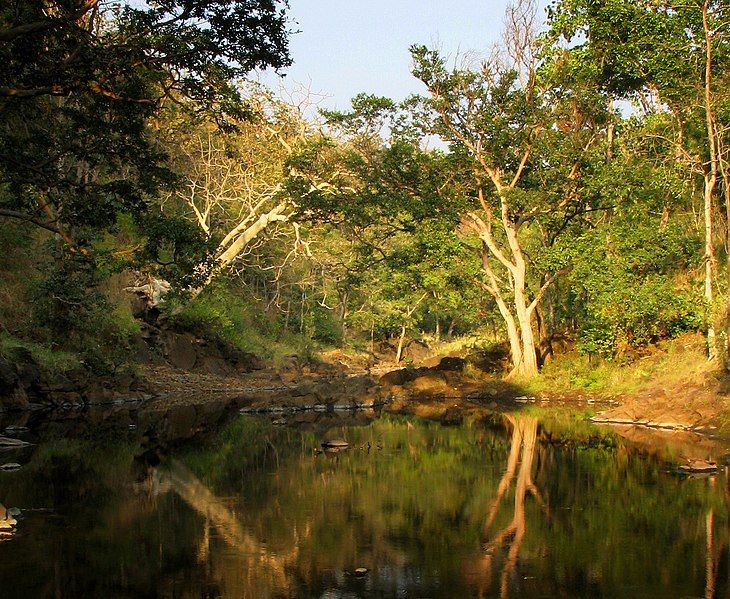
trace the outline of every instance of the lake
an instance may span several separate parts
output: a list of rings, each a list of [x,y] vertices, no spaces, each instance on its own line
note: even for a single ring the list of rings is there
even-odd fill
[[[452,426],[391,414],[300,414],[283,425],[274,417],[242,416],[214,403],[209,406],[165,411],[122,407],[79,414],[34,415],[0,421],[1,426],[23,426],[4,433],[34,444],[0,452],[1,463],[18,462],[21,469],[0,473],[0,500],[5,508],[18,508],[17,525],[0,532],[0,597],[173,597],[177,598],[358,597],[730,597],[730,493],[726,468],[711,476],[691,477],[678,474],[675,465],[691,453],[727,452],[725,445],[679,434],[676,442],[657,441],[648,433],[619,434],[569,415],[531,411],[489,415]],[[321,451],[324,440],[343,440],[349,445],[337,451]]]

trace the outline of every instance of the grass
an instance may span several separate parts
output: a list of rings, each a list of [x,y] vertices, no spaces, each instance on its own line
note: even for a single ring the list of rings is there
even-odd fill
[[[12,362],[20,358],[22,354],[29,354],[47,373],[56,374],[64,372],[80,366],[79,356],[70,352],[58,351],[44,345],[19,339],[6,332],[0,332],[0,356]]]
[[[433,355],[461,355],[476,350],[487,350],[500,343],[503,339],[492,336],[478,333],[455,337],[442,339],[438,341],[428,336],[424,337],[432,351]]]
[[[554,360],[544,367],[540,376],[532,380],[518,382],[531,392],[563,392],[567,390],[583,391],[603,395],[634,395],[650,388],[670,388],[686,385],[702,385],[714,368],[708,363],[704,353],[704,341],[700,335],[688,334],[675,339],[663,342],[651,349],[650,353],[630,360],[605,360],[597,358],[590,359],[575,352],[557,356]]]

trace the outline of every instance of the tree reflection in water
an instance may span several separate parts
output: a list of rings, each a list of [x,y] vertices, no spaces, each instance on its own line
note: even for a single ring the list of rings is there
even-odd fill
[[[641,596],[663,599],[668,596],[727,597],[729,574],[727,473],[705,478],[678,477],[663,458],[637,450],[636,444],[572,419],[561,421],[516,414],[445,427],[433,422],[385,416],[364,426],[328,428],[330,435],[348,439],[351,449],[333,456],[313,454],[324,433],[274,427],[260,419],[240,418],[189,444],[165,449],[162,460],[138,461],[138,439],[54,440],[36,445],[23,469],[0,476],[0,500],[23,510],[16,535],[0,546],[0,579],[13,580],[12,588],[2,588],[2,597],[79,596],[253,597],[392,596],[464,597]],[[365,576],[354,575],[358,567],[368,568]]]
[[[499,482],[496,495],[490,505],[487,517],[483,526],[484,544],[484,555],[482,562],[484,572],[478,592],[480,597],[485,596],[491,586],[494,553],[502,547],[509,547],[500,578],[500,597],[507,597],[509,593],[509,583],[516,567],[521,545],[526,532],[525,501],[529,492],[542,508],[547,509],[540,493],[532,479],[532,474],[537,438],[537,418],[526,416],[506,415],[512,429],[510,450],[505,471]],[[495,534],[489,534],[505,495],[517,476],[514,495],[514,508],[512,520]]]
[[[171,492],[177,494],[184,502],[205,519],[204,532],[198,552],[198,557],[202,565],[210,565],[210,526],[212,526],[229,547],[235,551],[236,559],[240,561],[237,571],[245,573],[247,579],[244,583],[242,597],[254,597],[265,588],[280,590],[290,589],[291,585],[287,575],[287,569],[297,561],[299,545],[295,529],[290,552],[283,554],[275,554],[267,550],[266,546],[246,530],[236,514],[226,506],[224,500],[218,497],[205,485],[180,461],[173,459],[165,467],[153,469],[150,476],[151,494],[156,496]]]

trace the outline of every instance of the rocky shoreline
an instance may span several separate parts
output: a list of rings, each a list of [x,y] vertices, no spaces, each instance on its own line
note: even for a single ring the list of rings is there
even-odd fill
[[[103,376],[94,375],[88,367],[82,367],[61,373],[47,373],[29,354],[17,355],[14,364],[0,357],[0,411],[31,411],[49,409],[78,410],[87,406],[144,403],[167,407],[203,404],[212,397],[228,399],[233,409],[248,413],[267,413],[277,415],[300,412],[330,412],[387,407],[388,411],[413,414],[458,423],[475,409],[514,411],[531,404],[546,407],[567,407],[582,411],[599,411],[590,419],[597,424],[638,426],[662,430],[691,431],[717,435],[718,427],[711,410],[702,411],[662,396],[653,402],[628,398],[605,398],[576,393],[530,395],[517,385],[503,380],[488,366],[482,371],[466,358],[450,356],[430,359],[419,367],[396,368],[394,364],[370,369],[346,364],[339,358],[330,362],[302,363],[294,355],[279,369],[265,368],[261,360],[229,347],[221,341],[197,339],[188,333],[171,333],[167,331],[153,336],[158,359],[151,359],[134,372]]]

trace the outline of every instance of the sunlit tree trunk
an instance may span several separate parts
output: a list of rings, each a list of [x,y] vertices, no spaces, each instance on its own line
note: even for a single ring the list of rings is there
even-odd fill
[[[713,240],[713,207],[712,200],[718,180],[719,163],[718,148],[718,140],[712,101],[712,64],[713,60],[712,43],[712,33],[708,17],[709,0],[705,0],[702,7],[703,27],[705,35],[705,70],[704,105],[710,156],[709,170],[704,177],[704,209],[705,231],[705,298],[709,312],[707,331],[708,357],[711,360],[717,357],[717,344],[713,310],[714,295],[713,280],[716,264]]]
[[[403,355],[403,351],[407,328],[407,324],[405,322],[401,328],[396,353],[396,363],[400,363]],[[405,312],[405,320],[408,321],[421,303],[427,296],[429,292],[424,292],[414,304]]]
[[[714,555],[714,537],[713,533],[714,519],[714,513],[711,508],[707,513],[706,520],[706,576],[705,599],[714,599],[715,595],[716,577],[716,569]]]

